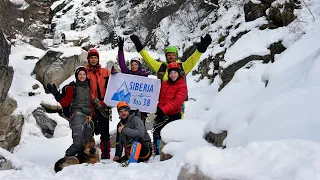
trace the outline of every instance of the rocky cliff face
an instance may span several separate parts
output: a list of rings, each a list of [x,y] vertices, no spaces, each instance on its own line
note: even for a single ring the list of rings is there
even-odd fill
[[[10,46],[8,43],[1,30],[0,31],[0,107],[1,105],[0,112],[0,147],[8,150],[12,150],[15,146],[19,144],[21,132],[22,128],[23,120],[22,116],[16,115],[11,115],[16,108],[17,104],[15,100],[7,96],[9,88],[10,88],[14,73],[13,68],[7,65],[9,62]]]
[[[62,0],[55,3],[52,9],[52,20],[51,29],[57,42],[72,42],[86,49],[89,47],[97,47],[116,48],[116,36],[121,36],[126,37],[126,43],[125,50],[130,51],[135,51],[128,36],[132,34],[136,34],[140,36],[142,43],[150,49],[163,53],[163,49],[170,44],[178,46],[180,55],[182,61],[186,60],[196,49],[196,44],[200,41],[199,37],[209,33],[213,38],[213,43],[209,48],[214,49],[205,60],[201,62],[199,68],[192,74],[201,74],[199,81],[204,78],[210,78],[212,83],[216,75],[220,75],[223,82],[221,86],[220,91],[231,80],[235,72],[249,62],[255,60],[260,60],[265,62],[274,61],[274,55],[282,53],[285,49],[281,41],[275,41],[270,43],[270,53],[265,55],[251,54],[246,57],[241,57],[227,67],[222,66],[226,60],[225,56],[226,52],[236,44],[239,39],[250,32],[252,29],[259,28],[260,30],[273,29],[286,26],[295,20],[296,16],[293,11],[300,8],[300,2],[296,0],[284,1],[286,2],[276,0],[262,1],[260,3],[249,1],[232,1],[228,0],[216,1],[199,1],[163,0],[159,1],[143,0],[136,1],[120,0],[103,1],[95,0],[82,0],[81,3],[75,3],[71,1]],[[85,30],[89,27],[96,27],[96,32],[94,35],[77,33]],[[242,26],[250,21],[257,26],[244,28]],[[229,10],[234,10],[232,19],[226,18]],[[264,19],[264,23],[256,23],[260,18]],[[225,22],[218,22],[225,18]]]
[[[178,47],[180,56],[182,61],[186,60],[195,50],[201,37],[208,33],[212,36],[213,41],[204,57],[193,74],[200,74],[199,80],[206,78],[212,83],[218,75],[222,81],[220,91],[231,81],[236,71],[245,66],[252,61],[274,62],[276,54],[280,54],[286,49],[282,41],[278,39],[268,42],[269,53],[261,54],[249,54],[242,57],[238,57],[226,66],[229,60],[227,56],[228,51],[237,45],[239,41],[253,31],[271,30],[288,26],[297,18],[294,11],[300,8],[300,0],[262,0],[258,1],[224,0],[199,1],[189,0],[110,0],[106,1],[98,0],[24,0],[22,4],[14,4],[8,0],[0,0],[0,28],[4,31],[0,33],[0,147],[10,150],[19,143],[23,117],[11,115],[17,106],[15,100],[7,97],[13,76],[13,68],[8,66],[10,47],[3,33],[7,36],[11,43],[22,40],[40,48],[44,49],[54,45],[58,46],[63,43],[72,46],[79,46],[86,50],[92,47],[98,47],[102,49],[115,49],[117,36],[122,36],[126,38],[125,51],[136,51],[128,37],[132,34],[137,34],[147,48],[162,53],[164,48],[170,44]],[[38,62],[35,71],[38,80],[45,86],[48,82],[59,84],[71,75],[75,67],[85,61],[85,55],[67,58],[60,58],[61,52],[49,50]],[[223,147],[223,141],[227,135],[226,131],[219,134],[209,133],[203,136],[207,141],[218,147]],[[186,173],[186,169],[182,169],[183,173],[179,175],[179,179],[190,179],[207,178],[202,174],[195,176]],[[62,69],[64,73],[54,77],[55,73]],[[45,45],[44,40],[53,42]],[[52,135],[53,124],[48,136]],[[94,29],[91,34],[86,31]]]
[[[53,13],[51,30],[56,38],[63,38],[70,42],[76,39],[83,39],[88,38],[86,42],[80,44],[84,47],[91,45],[105,45],[109,44],[111,48],[115,48],[115,39],[118,35],[127,36],[133,33],[140,35],[144,44],[154,50],[160,50],[170,42],[170,32],[167,24],[162,24],[162,22],[175,22],[181,25],[181,31],[195,31],[197,25],[200,21],[204,20],[206,16],[216,8],[209,6],[203,1],[181,0],[163,0],[159,1],[145,0],[134,1],[130,0],[112,0],[108,1],[90,0],[81,0],[77,3],[65,0],[55,3],[52,8]],[[80,34],[77,38],[74,34],[68,33],[71,31],[75,32],[83,31],[89,27],[96,26],[97,33],[93,35],[85,34]],[[132,47],[124,47],[128,50],[133,50]],[[174,33],[180,29],[176,29],[171,32]],[[191,15],[195,12],[196,16]]]
[[[223,65],[229,60],[226,55],[240,40],[254,29],[269,30],[286,26],[295,20],[294,10],[300,8],[300,2],[296,0],[283,1],[275,0],[247,1],[214,0],[208,1],[178,0],[162,0],[158,1],[146,0],[111,0],[107,1],[95,0],[80,0],[76,1],[68,0],[25,0],[24,3],[14,4],[8,0],[0,1],[0,26],[9,39],[17,39],[19,34],[22,39],[44,49],[43,39],[51,39],[55,45],[66,44],[71,42],[70,46],[79,46],[86,50],[90,47],[98,47],[106,49],[116,48],[116,37],[120,35],[126,37],[125,51],[135,51],[135,50],[128,36],[132,34],[138,34],[146,47],[161,53],[168,44],[178,46],[182,62],[186,60],[195,50],[200,39],[199,37],[208,33],[212,35],[213,40],[204,59],[193,74],[201,74],[199,79],[208,78],[213,82],[215,77],[219,75],[222,81],[220,90],[230,82],[235,72],[251,61],[273,62],[276,54],[280,54],[286,49],[280,39],[269,43],[269,53],[263,55],[257,54],[252,54],[236,59],[227,66]],[[0,85],[0,103],[5,100],[10,84],[5,82],[11,82],[13,74],[12,68],[8,67],[9,46],[2,40],[0,68],[1,68]],[[65,62],[70,61],[58,59],[59,52],[48,51],[46,55],[38,62],[35,70],[38,80],[44,84],[55,81],[58,85],[73,72],[68,72],[56,80],[47,72],[42,72],[41,68],[46,67],[53,64],[50,60]],[[95,29],[94,34],[86,33],[88,29]],[[69,67],[78,65],[78,58]],[[16,12],[9,16],[7,12]],[[228,17],[230,10],[232,16]],[[252,22],[252,25],[245,24]],[[51,74],[55,73],[53,69]]]
[[[261,1],[261,3],[254,3],[249,1],[240,6],[241,12],[236,19],[244,18],[244,22],[231,25],[226,27],[219,36],[217,43],[221,48],[217,53],[213,54],[200,63],[199,67],[193,74],[201,73],[200,79],[207,78],[211,79],[211,83],[218,73],[219,74],[223,82],[219,90],[221,90],[231,81],[234,74],[237,70],[243,67],[249,62],[259,60],[266,63],[270,62],[274,62],[274,58],[276,54],[280,54],[286,50],[281,41],[276,40],[272,43],[269,46],[270,53],[263,55],[252,54],[243,58],[239,58],[236,62],[231,64],[224,69],[223,66],[227,59],[225,57],[226,52],[234,46],[236,42],[251,31],[251,29],[242,29],[241,24],[248,22],[258,21],[258,18],[265,18],[266,22],[256,26],[262,31],[268,29],[275,29],[286,26],[293,22],[296,18],[293,10],[301,8],[299,1],[293,0],[283,2],[279,2],[275,0],[268,1]]]
[[[72,75],[74,74],[74,70],[79,66],[85,66],[87,63],[87,52],[79,48],[70,48],[72,49],[65,48],[65,50],[70,51],[78,51],[78,54],[73,55],[69,57],[67,57],[63,56],[64,52],[57,50],[51,49],[53,50],[48,50],[46,53],[36,64],[34,71],[36,75],[36,79],[43,84],[46,89],[47,84],[50,83],[54,84],[59,85],[68,78]]]
[[[300,8],[300,2],[296,0],[282,2],[275,0],[261,1],[261,3],[254,3],[250,1],[236,1],[224,0],[220,1],[164,0],[159,1],[143,0],[113,0],[109,1],[93,0],[80,0],[76,2],[69,0],[38,0],[34,1],[26,0],[27,5],[21,4],[14,4],[7,0],[3,0],[0,5],[0,27],[3,27],[5,33],[12,39],[18,33],[25,35],[30,43],[39,47],[44,48],[49,45],[41,43],[42,39],[52,38],[54,44],[71,42],[75,46],[80,46],[87,50],[91,47],[105,46],[111,48],[116,48],[116,37],[120,35],[126,37],[132,34],[138,34],[144,45],[161,53],[166,45],[178,45],[182,62],[196,49],[196,42],[199,42],[199,36],[209,33],[217,34],[217,38],[213,38],[213,47],[220,46],[221,50],[213,52],[204,60],[193,74],[201,74],[200,79],[209,78],[212,83],[216,76],[220,75],[223,82],[220,89],[227,85],[237,70],[253,60],[274,61],[274,55],[282,52],[286,49],[279,40],[270,45],[270,53],[263,56],[254,54],[240,59],[236,63],[224,69],[221,65],[225,60],[225,53],[243,36],[249,33],[251,29],[242,30],[238,28],[246,22],[251,22],[263,17],[267,18],[267,22],[258,26],[261,30],[266,29],[273,29],[286,26],[296,19],[294,10]],[[217,28],[213,26],[223,16],[224,11],[237,6],[239,13],[234,19],[234,24],[224,27]],[[125,50],[134,51],[131,41],[127,37],[126,41],[129,45],[125,46]],[[96,27],[96,34],[81,33],[92,27]],[[6,17],[8,9],[17,12],[8,18]],[[173,39],[180,44],[172,44]]]
[[[50,7],[55,0],[29,0],[21,1],[21,4],[18,0],[15,4],[8,0],[2,0],[0,3],[0,26],[3,31],[13,43],[17,40],[23,40],[27,42],[36,47],[43,49],[45,48],[41,42],[49,31],[49,21]]]
[[[1,30],[0,31],[0,104],[2,104],[5,100],[6,99],[9,88],[10,88],[13,77],[14,72],[12,67],[8,66],[9,62],[10,49],[10,45],[8,43]]]

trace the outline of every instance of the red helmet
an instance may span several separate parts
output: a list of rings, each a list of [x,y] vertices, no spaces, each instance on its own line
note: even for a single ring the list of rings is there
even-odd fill
[[[99,59],[99,54],[97,50],[95,49],[90,49],[88,53],[87,59],[88,59],[92,56],[97,56]]]
[[[121,107],[129,107],[130,109],[130,107],[128,103],[124,101],[120,101],[117,105],[117,107],[118,111]]]
[[[172,69],[181,69],[180,65],[178,64],[180,63],[172,62],[170,63],[169,63],[168,67],[168,71],[170,71]]]

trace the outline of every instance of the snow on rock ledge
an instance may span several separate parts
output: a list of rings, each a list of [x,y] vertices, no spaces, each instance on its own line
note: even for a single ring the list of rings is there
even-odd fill
[[[46,87],[47,83],[51,83],[59,85],[72,75],[74,74],[74,69],[78,66],[87,64],[87,52],[78,47],[67,48],[59,49],[55,48],[48,50],[44,56],[40,58],[40,59],[36,64],[35,68],[36,78],[38,80]]]
[[[320,169],[320,144],[315,142],[294,140],[288,140],[284,141],[262,142],[251,143],[245,147],[234,148],[221,150],[221,149],[213,147],[205,147],[194,149],[187,155],[186,162],[189,166],[185,166],[185,168],[191,168],[191,173],[194,167],[199,168],[201,174],[203,174],[211,179],[243,179],[266,179],[281,180],[304,179],[319,179],[320,177],[318,173]]]
[[[168,124],[162,129],[161,134],[162,139],[160,145],[160,160],[163,161],[172,158],[173,154],[174,155],[178,153],[172,149],[177,149],[177,147],[179,147],[184,144],[182,143],[184,142],[196,139],[201,139],[203,135],[204,125],[205,127],[206,122],[202,121],[186,120],[177,120]]]
[[[288,49],[272,64],[268,68],[262,75],[262,79],[269,82],[266,88],[262,89],[246,100],[232,107],[227,108],[219,113],[207,126],[207,130],[213,132],[224,130],[228,130],[228,136],[225,142],[227,147],[243,146],[255,141],[276,140],[280,140],[288,138],[295,138],[319,141],[319,137],[315,128],[320,124],[318,107],[319,105],[319,92],[320,86],[319,82],[320,56],[319,44],[320,36],[317,30],[320,26],[319,24],[308,31],[304,36]]]
[[[182,142],[194,139],[196,139],[203,136],[203,131],[206,124],[207,123],[203,121],[185,120],[177,120],[168,124],[162,129],[161,134],[162,139],[165,143],[174,142]]]
[[[17,107],[17,103],[14,99],[7,97],[6,99],[1,106],[0,113],[0,147],[5,149],[7,150],[11,150],[16,146],[19,144],[22,130],[22,126],[24,121],[22,115],[11,115],[13,112]]]
[[[182,167],[178,176],[177,180],[211,180],[211,178],[207,176],[203,173],[200,171],[198,167],[189,165],[186,165]]]

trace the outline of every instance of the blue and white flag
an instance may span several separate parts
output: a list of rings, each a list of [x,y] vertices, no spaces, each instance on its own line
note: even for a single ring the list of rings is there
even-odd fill
[[[147,78],[147,77],[133,75],[120,73],[115,74],[110,76],[107,88],[107,92],[104,99],[104,103],[110,106],[116,106],[119,101],[125,101],[129,104],[131,109],[138,109],[142,112],[147,112],[152,113],[156,112],[158,101],[161,84],[161,81],[158,79]]]

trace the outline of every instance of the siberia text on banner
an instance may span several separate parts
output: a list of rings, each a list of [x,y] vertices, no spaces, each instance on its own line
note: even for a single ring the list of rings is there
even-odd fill
[[[127,74],[120,73],[116,73],[110,77],[107,88],[107,92],[104,99],[104,103],[110,106],[116,106],[119,101],[126,101],[130,105],[131,109],[138,109],[142,112],[147,112],[152,113],[156,112],[158,101],[161,83],[159,79],[155,79]]]

